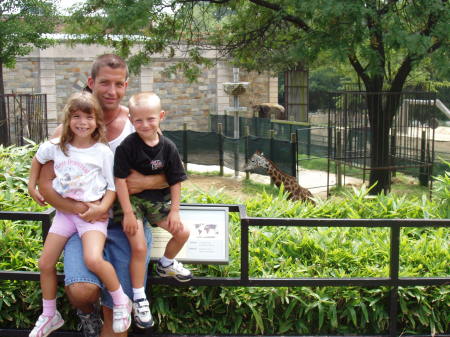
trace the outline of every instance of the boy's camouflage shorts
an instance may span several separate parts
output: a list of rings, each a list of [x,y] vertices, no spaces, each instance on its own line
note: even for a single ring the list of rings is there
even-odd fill
[[[131,195],[130,200],[134,213],[137,219],[144,222],[144,217],[148,222],[149,224],[154,225],[167,217],[170,211],[170,203],[166,202],[154,202],[139,198]],[[122,223],[123,216],[123,212],[119,202],[118,203],[117,199],[113,206],[113,219],[114,223]]]

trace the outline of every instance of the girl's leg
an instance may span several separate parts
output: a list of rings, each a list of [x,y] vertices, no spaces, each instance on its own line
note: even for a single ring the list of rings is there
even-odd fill
[[[131,312],[132,308],[130,299],[128,297],[123,291],[114,268],[110,262],[103,259],[103,250],[106,238],[105,234],[96,230],[89,230],[82,234],[83,254],[85,263],[88,268],[100,278],[111,295],[113,302],[113,313],[114,311],[112,326],[114,332],[119,333],[127,331],[131,323]]]
[[[41,256],[39,260],[40,280],[43,300],[56,300],[57,285],[56,264],[68,239],[69,238],[50,232],[46,238]],[[54,315],[46,315],[50,317]],[[55,311],[56,309],[56,302],[55,304]]]
[[[84,261],[88,269],[90,270],[98,276],[109,291],[115,291],[121,286],[113,266],[103,258],[103,250],[106,238],[102,232],[94,230],[89,230],[83,234],[81,238],[83,247],[83,251]]]
[[[56,309],[56,297],[57,287],[56,264],[67,240],[67,237],[50,232],[47,236],[41,256],[39,260],[40,277],[40,281],[43,299],[43,312],[39,317],[34,327],[28,337],[41,337],[49,335],[53,331],[61,327],[64,323],[64,321],[59,313]]]

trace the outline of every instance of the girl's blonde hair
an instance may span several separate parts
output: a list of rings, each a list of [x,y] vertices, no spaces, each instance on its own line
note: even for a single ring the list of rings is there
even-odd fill
[[[62,131],[59,145],[63,153],[67,156],[67,144],[73,140],[74,135],[70,127],[70,120],[72,114],[78,111],[94,115],[97,125],[96,129],[91,136],[97,142],[107,143],[106,134],[106,129],[103,117],[103,112],[97,99],[89,92],[85,91],[73,94],[69,98],[63,110],[64,116]]]

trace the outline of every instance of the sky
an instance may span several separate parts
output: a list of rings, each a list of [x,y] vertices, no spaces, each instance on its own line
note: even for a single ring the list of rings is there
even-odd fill
[[[75,4],[83,3],[85,1],[83,0],[56,0],[57,5],[61,10],[65,10],[69,8]]]

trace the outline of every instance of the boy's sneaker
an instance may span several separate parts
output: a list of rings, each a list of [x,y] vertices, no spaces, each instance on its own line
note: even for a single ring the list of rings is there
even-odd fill
[[[187,269],[183,267],[182,263],[179,262],[175,260],[174,261],[171,265],[165,267],[158,261],[156,269],[157,274],[161,277],[173,277],[179,281],[182,282],[187,282],[191,280],[192,278],[192,273]]]
[[[50,317],[51,316],[44,316],[42,313],[39,317],[33,329],[29,335],[29,337],[46,337],[52,332],[60,328],[64,323],[64,321],[58,311],[56,311],[55,315]]]
[[[142,329],[146,329],[152,327],[154,324],[154,322],[151,314],[148,300],[144,298],[133,301],[133,310],[135,325],[140,328]]]
[[[128,298],[127,304],[115,305],[113,307],[113,331],[116,333],[121,333],[127,331],[131,324],[131,319],[132,303],[130,299]]]
[[[98,305],[95,305],[93,312],[87,314],[83,313],[79,310],[77,310],[77,314],[80,320],[80,326],[82,333],[83,337],[99,337],[103,323],[101,319]]]

